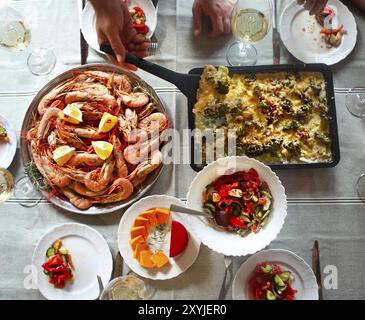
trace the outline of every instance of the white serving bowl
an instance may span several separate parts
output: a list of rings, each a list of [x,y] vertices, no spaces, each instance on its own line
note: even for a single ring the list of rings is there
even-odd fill
[[[287,201],[284,188],[276,174],[267,166],[257,160],[242,156],[244,157],[230,157],[222,158],[206,166],[201,172],[197,174],[190,187],[187,196],[187,207],[202,211],[202,194],[206,186],[224,174],[232,174],[238,171],[247,171],[253,167],[258,173],[261,180],[267,183],[271,191],[273,197],[272,210],[267,224],[257,233],[251,233],[243,237],[227,231],[215,226],[205,218],[194,216],[189,216],[189,224],[192,232],[207,246],[211,249],[219,253],[229,256],[243,256],[253,254],[269,245],[278,235],[284,223],[287,212]]]

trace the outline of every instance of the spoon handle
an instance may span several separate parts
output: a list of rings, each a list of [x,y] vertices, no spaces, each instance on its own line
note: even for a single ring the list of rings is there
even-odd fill
[[[208,218],[212,218],[213,217],[203,212],[195,210],[180,206],[174,205],[173,204],[170,206],[170,210],[179,213],[190,214],[194,215],[201,216]]]

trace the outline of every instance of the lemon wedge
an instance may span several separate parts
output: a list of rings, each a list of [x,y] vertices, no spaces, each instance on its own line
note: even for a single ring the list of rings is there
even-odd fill
[[[117,117],[110,114],[111,113],[104,112],[104,113],[99,124],[99,125],[98,129],[99,133],[106,133],[113,129],[117,123],[118,122],[118,118]]]
[[[63,120],[72,124],[78,124],[83,121],[82,118],[82,112],[78,107],[76,104],[68,104],[59,115],[59,117]]]
[[[62,166],[66,164],[71,158],[75,153],[76,149],[73,147],[65,146],[61,146],[53,151],[53,158],[56,163],[60,166]]]
[[[113,145],[107,142],[103,141],[93,141],[92,144],[95,151],[98,156],[103,160],[107,160],[113,151]]]

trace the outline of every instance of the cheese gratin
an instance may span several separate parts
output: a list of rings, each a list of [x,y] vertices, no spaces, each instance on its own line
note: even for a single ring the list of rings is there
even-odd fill
[[[196,129],[203,131],[210,130],[224,129],[225,139],[215,139],[216,144],[227,143],[228,137],[232,131],[236,138],[236,154],[250,156],[269,164],[317,162],[328,162],[332,160],[329,122],[330,118],[326,96],[326,85],[323,75],[318,72],[302,72],[294,73],[284,72],[229,75],[228,69],[224,67],[215,67],[207,65],[202,75],[194,109]],[[203,154],[212,146],[207,143],[203,148]]]

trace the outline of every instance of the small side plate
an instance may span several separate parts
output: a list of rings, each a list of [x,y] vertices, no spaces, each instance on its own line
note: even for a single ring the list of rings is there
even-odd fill
[[[13,160],[16,153],[17,145],[17,140],[16,133],[12,125],[11,124],[4,116],[0,115],[0,121],[4,126],[7,131],[8,135],[10,139],[10,142],[6,142],[0,141],[0,167],[6,169],[9,167]]]
[[[273,249],[259,252],[248,259],[241,266],[237,272],[233,281],[232,288],[232,296],[233,300],[250,300],[248,283],[250,278],[253,274],[255,268],[258,263],[265,262],[269,262],[277,264],[284,269],[290,271],[293,277],[292,287],[299,292],[295,295],[296,300],[318,300],[318,288],[315,276],[309,265],[301,258],[292,252],[280,249]]]

